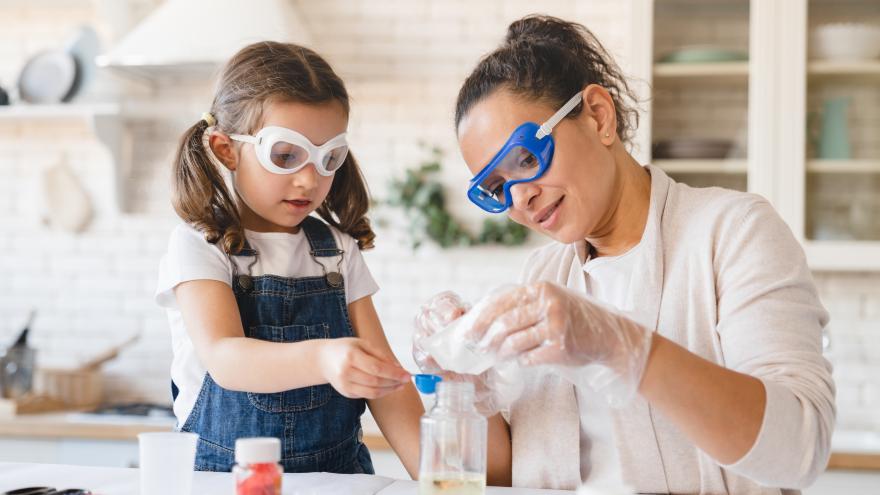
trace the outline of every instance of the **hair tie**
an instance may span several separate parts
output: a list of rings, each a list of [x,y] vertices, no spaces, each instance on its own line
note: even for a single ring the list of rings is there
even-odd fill
[[[216,120],[214,116],[209,112],[206,112],[202,114],[201,120],[205,121],[208,125],[210,127],[215,126],[216,124]]]

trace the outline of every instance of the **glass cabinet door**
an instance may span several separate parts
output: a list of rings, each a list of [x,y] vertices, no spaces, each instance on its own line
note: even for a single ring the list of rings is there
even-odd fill
[[[809,0],[807,28],[807,129],[805,211],[806,239],[818,241],[880,241],[880,0]]]
[[[719,186],[741,190],[747,189],[748,101],[749,0],[656,0],[654,4],[654,52],[652,118],[652,163],[664,169],[677,180],[696,186]]]

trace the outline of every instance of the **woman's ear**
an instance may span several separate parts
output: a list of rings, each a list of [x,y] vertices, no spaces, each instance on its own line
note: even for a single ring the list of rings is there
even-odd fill
[[[229,136],[221,132],[215,131],[210,134],[208,141],[211,150],[218,159],[225,167],[231,171],[235,171],[238,163],[238,151]]]
[[[596,123],[596,131],[600,140],[605,146],[609,146],[614,143],[617,138],[616,130],[617,126],[615,106],[612,98],[606,89],[601,86],[592,83],[583,90],[584,113],[590,116]]]

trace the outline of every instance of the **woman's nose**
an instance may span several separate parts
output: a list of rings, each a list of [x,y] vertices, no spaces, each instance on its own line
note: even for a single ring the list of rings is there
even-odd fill
[[[510,191],[512,202],[511,208],[521,211],[527,211],[531,208],[531,204],[534,198],[540,194],[540,187],[532,182],[523,182],[511,186]]]

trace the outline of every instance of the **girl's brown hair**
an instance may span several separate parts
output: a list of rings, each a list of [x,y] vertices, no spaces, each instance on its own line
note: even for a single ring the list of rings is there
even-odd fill
[[[531,15],[510,23],[504,43],[491,53],[483,57],[462,85],[457,100],[455,114],[456,129],[470,109],[481,100],[502,87],[518,95],[546,103],[555,109],[560,107],[574,95],[592,83],[600,85],[609,92],[614,102],[617,120],[616,132],[624,143],[628,143],[638,122],[638,114],[634,106],[636,99],[621,71],[596,37],[583,25],[544,15]],[[568,116],[577,116],[584,105],[580,103]]]
[[[349,97],[343,82],[326,61],[314,51],[294,44],[271,42],[258,42],[245,47],[232,57],[221,73],[210,112],[216,120],[215,128],[226,134],[238,133],[253,134],[262,117],[264,106],[278,101],[317,104],[338,101],[349,112]],[[243,248],[245,237],[234,195],[227,187],[219,164],[212,160],[203,143],[204,132],[209,126],[205,120],[201,120],[184,133],[175,158],[173,170],[173,207],[181,218],[203,232],[208,243],[220,243],[226,253],[235,254]],[[323,220],[355,238],[360,249],[372,248],[375,235],[366,216],[370,201],[365,182],[353,154],[349,152],[344,163],[335,174],[330,191],[317,212]]]

